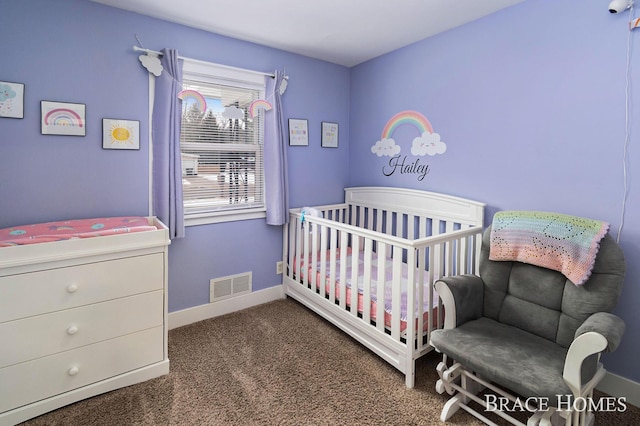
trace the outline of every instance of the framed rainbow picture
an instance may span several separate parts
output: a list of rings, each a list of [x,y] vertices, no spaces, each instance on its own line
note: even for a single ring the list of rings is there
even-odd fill
[[[86,136],[86,108],[85,104],[68,103],[49,101],[41,101],[41,133],[44,135],[57,135],[82,136]]]
[[[103,118],[103,149],[140,150],[139,125],[139,121],[116,119],[111,119]]]

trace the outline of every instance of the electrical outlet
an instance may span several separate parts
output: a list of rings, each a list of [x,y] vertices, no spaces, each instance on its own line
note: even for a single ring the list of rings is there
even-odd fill
[[[283,263],[282,261],[278,261],[276,264],[276,274],[282,274],[283,272]]]

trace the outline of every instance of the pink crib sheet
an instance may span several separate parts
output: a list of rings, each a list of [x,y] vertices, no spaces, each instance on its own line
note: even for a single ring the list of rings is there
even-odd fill
[[[116,217],[72,220],[25,225],[0,229],[0,247],[5,247],[65,240],[76,238],[84,238],[154,230],[158,228],[149,224],[147,218],[134,216]]]
[[[390,328],[392,319],[392,259],[388,257],[385,260],[385,276],[384,315],[385,327]],[[320,284],[323,280],[320,274],[320,253],[315,260],[310,257],[308,261],[308,272],[304,271],[303,260],[294,259],[294,274],[298,269],[302,270],[302,278],[308,277],[310,283],[312,274],[316,273],[316,287],[320,290]],[[370,292],[371,296],[370,311],[371,319],[375,322],[377,315],[377,255],[374,251],[372,258]],[[401,308],[400,329],[402,333],[406,328],[407,312],[407,265],[403,263],[402,268],[401,297]],[[364,303],[364,252],[360,251],[358,258],[357,288],[358,294],[358,312],[362,314]],[[350,307],[351,303],[352,275],[352,257],[350,247],[346,259],[346,305]],[[424,324],[423,331],[427,330],[429,325],[428,298],[429,285],[426,281],[423,285],[424,295],[422,311]],[[336,252],[336,267],[335,296],[337,301],[340,297],[340,251],[339,248]],[[329,295],[330,289],[330,275],[329,271],[330,257],[329,249],[326,253],[325,277],[324,281],[325,285],[324,292]],[[433,297],[432,324],[436,324],[437,317],[438,296],[434,289]]]

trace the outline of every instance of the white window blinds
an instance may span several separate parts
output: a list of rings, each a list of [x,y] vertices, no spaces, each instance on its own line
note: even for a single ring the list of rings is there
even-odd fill
[[[252,76],[254,83],[226,78],[215,71],[211,73],[190,72],[185,62],[182,90],[195,91],[204,96],[206,107],[196,98],[184,97],[182,103],[181,144],[182,177],[185,217],[199,217],[224,213],[244,212],[248,209],[264,209],[263,154],[263,132],[262,113],[251,118],[250,109],[252,102],[264,98],[264,76],[261,76],[261,85],[255,83],[256,77]]]

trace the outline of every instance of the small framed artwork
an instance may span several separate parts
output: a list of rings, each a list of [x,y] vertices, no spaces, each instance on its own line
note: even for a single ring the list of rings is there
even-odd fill
[[[308,146],[309,142],[308,137],[308,121],[305,119],[288,119],[289,131],[289,146]]]
[[[16,118],[20,119],[24,118],[24,96],[25,84],[19,83],[0,81],[0,117],[11,118]]]
[[[322,122],[322,132],[321,147],[327,147],[338,148],[338,123],[326,122]]]
[[[48,101],[41,101],[41,133],[44,135],[57,135],[86,136],[86,108],[85,104],[72,103]]]
[[[103,118],[103,149],[140,150],[139,129],[139,121],[116,119]]]

